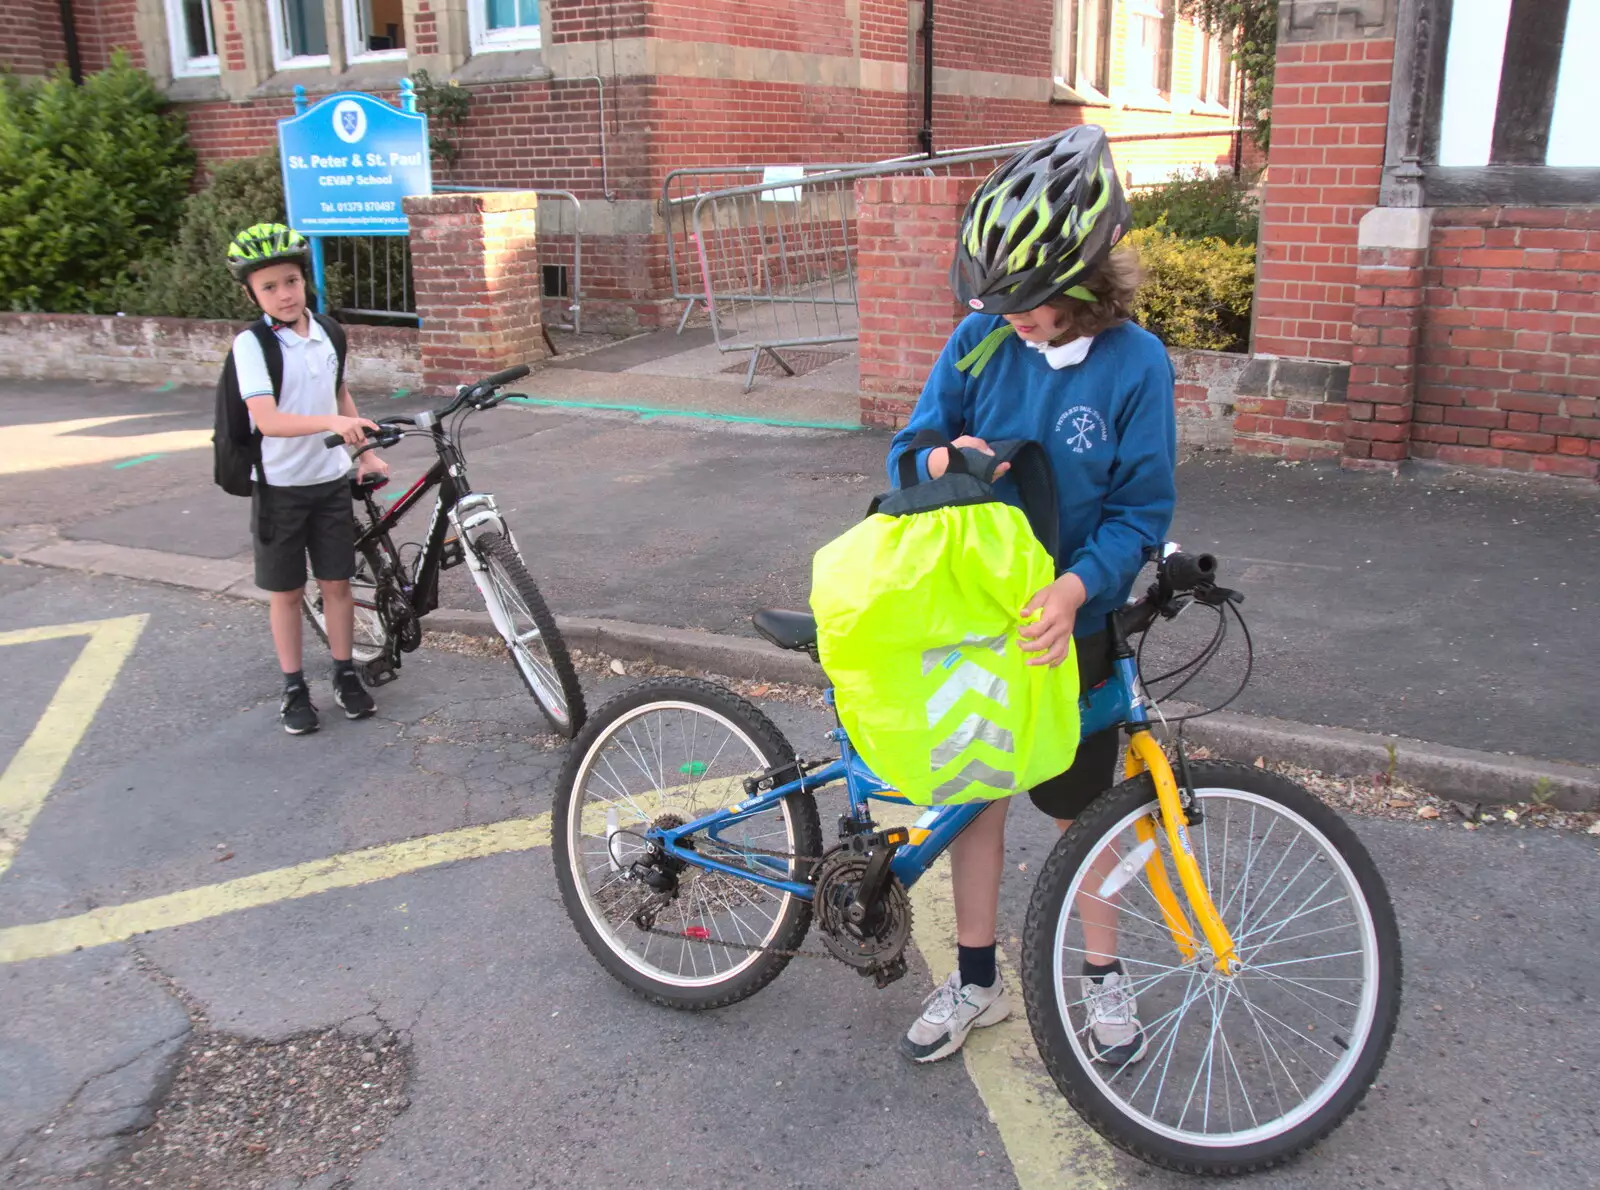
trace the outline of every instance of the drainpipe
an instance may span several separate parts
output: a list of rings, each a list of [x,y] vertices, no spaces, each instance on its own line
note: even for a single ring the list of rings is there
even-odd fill
[[[610,189],[609,180],[605,112],[605,91],[603,79],[596,74],[586,76],[568,76],[558,81],[592,81],[597,85],[599,98],[599,122],[600,152],[602,172],[602,193],[607,202],[616,203],[617,195]]]
[[[923,50],[923,122],[918,134],[919,147],[926,156],[934,155],[933,126],[933,101],[934,79],[933,54],[934,36],[934,0],[923,0],[923,22],[922,26]]]
[[[83,81],[83,71],[74,18],[72,0],[59,0],[60,17],[70,76],[73,83],[80,86]]]

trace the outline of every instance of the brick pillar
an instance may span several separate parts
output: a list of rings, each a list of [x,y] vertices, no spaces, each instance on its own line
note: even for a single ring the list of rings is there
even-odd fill
[[[423,389],[434,393],[451,392],[454,386],[515,365],[542,359],[547,355],[540,315],[541,281],[536,232],[536,195],[525,193],[436,194],[405,199],[405,210],[409,215]]]
[[[895,177],[862,180],[856,183],[858,288],[860,321],[860,416],[863,424],[888,428],[904,426],[938,355],[955,326],[968,311],[956,303],[947,281],[961,213],[981,178]]]
[[[1385,149],[1394,48],[1395,4],[1390,0],[1348,0],[1336,5],[1314,0],[1280,0],[1269,166],[1261,213],[1253,351],[1291,359],[1350,361],[1350,323],[1356,288],[1357,224],[1363,212],[1378,204]]]
[[[1377,208],[1364,215],[1359,224],[1357,283],[1352,330],[1352,361],[1348,390],[1348,416],[1343,465],[1350,469],[1393,470],[1409,455],[1424,306],[1424,284],[1432,211],[1425,208]]]

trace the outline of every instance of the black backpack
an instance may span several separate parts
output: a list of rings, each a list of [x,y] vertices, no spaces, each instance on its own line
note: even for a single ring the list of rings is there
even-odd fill
[[[994,455],[986,455],[974,448],[952,448],[948,439],[934,430],[918,431],[898,460],[899,488],[874,498],[867,513],[900,516],[936,508],[989,502],[997,499],[993,490],[996,469],[1004,462],[1012,465],[1007,477],[1017,488],[1023,511],[1035,535],[1061,571],[1058,494],[1048,458],[1042,446],[1035,441],[1007,440],[990,443]],[[917,452],[929,447],[949,447],[950,463],[944,475],[935,480],[920,482],[916,462]]]
[[[229,494],[244,497],[253,495],[252,472],[264,472],[261,462],[261,434],[252,427],[248,408],[241,396],[233,353],[230,349],[216,387],[213,443],[215,483]],[[282,348],[275,333],[264,320],[258,319],[248,327],[259,343],[275,397],[281,391],[283,366]],[[338,361],[335,385],[336,395],[342,387],[347,353],[347,336],[340,325],[324,315],[311,313],[334,347]]]

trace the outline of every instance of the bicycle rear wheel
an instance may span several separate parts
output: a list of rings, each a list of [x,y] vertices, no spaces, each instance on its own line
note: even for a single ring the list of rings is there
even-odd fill
[[[363,670],[385,655],[389,646],[388,636],[376,604],[376,586],[373,575],[373,559],[366,554],[358,552],[355,571],[350,581],[354,605],[354,627],[352,661]],[[312,576],[304,589],[303,608],[307,619],[325,646],[328,640],[323,596],[317,580]]]
[[[1098,799],[1059,841],[1046,862],[1030,903],[1024,937],[1022,978],[1030,1024],[1047,1067],[1073,1107],[1114,1144],[1151,1163],[1189,1173],[1238,1174],[1282,1163],[1324,1137],[1352,1111],[1378,1075],[1395,1029],[1400,1004],[1401,956],[1397,926],[1386,889],[1364,846],[1338,816],[1296,784],[1263,769],[1217,761],[1190,764],[1201,820],[1189,827],[1193,852],[1239,956],[1234,974],[1216,972],[1202,938],[1194,958],[1184,959],[1167,928],[1145,865],[1152,846],[1166,853],[1165,831],[1141,840],[1135,825],[1159,812],[1149,776],[1121,784]],[[1083,970],[1089,942],[1109,950],[1103,933],[1087,938],[1082,914],[1113,904],[1118,909],[1114,951],[1136,1000],[1143,1052],[1116,1066],[1092,1056],[1089,992]]]
[[[567,650],[553,618],[514,544],[497,532],[485,532],[474,545],[484,565],[487,581],[481,588],[494,626],[505,642],[514,665],[554,731],[570,740],[584,724],[586,713],[583,692]]]
[[[684,864],[675,873],[675,889],[663,895],[630,874],[634,863],[646,857],[649,828],[679,826],[744,799],[743,779],[794,761],[791,747],[762,711],[730,692],[694,678],[662,678],[643,682],[612,699],[592,717],[569,752],[558,783],[552,814],[553,858],[565,908],[588,949],[613,976],[636,993],[663,1006],[694,1010],[723,1007],[753,995],[781,972],[809,929],[811,901],[737,876]],[[822,845],[816,805],[810,794],[792,794],[769,810],[693,837],[693,849],[730,867],[785,881],[804,881]],[[643,911],[656,923],[647,930],[638,921]]]

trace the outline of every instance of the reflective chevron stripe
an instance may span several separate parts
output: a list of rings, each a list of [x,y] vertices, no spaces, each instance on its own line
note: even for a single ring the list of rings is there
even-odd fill
[[[922,672],[925,677],[930,674],[939,666],[948,664],[959,655],[960,649],[969,645],[980,646],[1004,658],[1007,637],[1002,634],[996,636],[982,637],[970,634],[955,646],[941,646],[925,651],[922,656]]]
[[[976,783],[1002,791],[1014,791],[1016,787],[1013,773],[999,771],[980,761],[974,760],[968,763],[957,776],[937,786],[932,795],[935,801],[946,802],[962,792],[970,785]]]
[[[929,728],[935,727],[967,691],[974,691],[1004,706],[1008,705],[1008,685],[1005,679],[986,670],[972,661],[965,661],[956,668],[927,701],[926,706]]]
[[[976,741],[982,741],[1002,752],[1011,753],[1015,752],[1014,739],[1011,731],[974,712],[962,720],[953,733],[934,747],[931,758],[931,767],[935,772],[957,759],[964,750]]]

